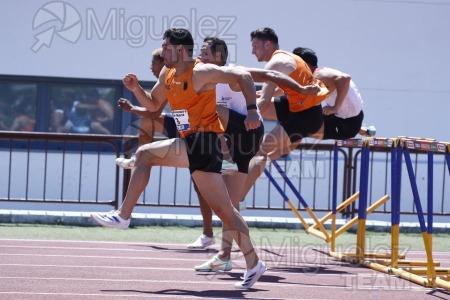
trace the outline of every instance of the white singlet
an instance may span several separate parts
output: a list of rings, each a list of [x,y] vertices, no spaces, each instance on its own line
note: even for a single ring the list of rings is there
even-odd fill
[[[242,92],[238,92],[232,91],[229,85],[222,83],[218,83],[216,86],[216,100],[217,104],[237,112],[243,115],[247,115],[246,100]]]
[[[335,116],[344,119],[357,116],[361,111],[363,107],[363,101],[358,89],[354,82],[351,79],[349,90],[346,96],[338,113],[335,114]],[[336,100],[337,92],[335,89],[325,100],[326,104],[330,106],[334,106]]]

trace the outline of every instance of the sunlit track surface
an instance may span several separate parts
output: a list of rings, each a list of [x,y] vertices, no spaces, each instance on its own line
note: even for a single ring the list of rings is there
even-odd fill
[[[234,282],[239,281],[245,266],[242,254],[238,251],[233,251],[233,270],[229,272],[209,273],[194,272],[193,267],[205,261],[217,253],[217,248],[193,251],[187,250],[184,245],[172,244],[65,241],[23,240],[4,239],[0,241],[0,299],[137,299],[141,298],[166,299],[328,299],[450,299],[450,292],[440,289],[430,289],[393,276],[330,258],[323,249],[305,248],[285,249],[272,247],[268,249],[263,247],[257,249],[260,258],[266,261],[268,270],[250,291],[234,290]],[[434,257],[444,267],[450,267],[450,254],[443,252],[434,252]],[[410,259],[424,259],[424,253],[417,251],[409,251],[406,256]]]

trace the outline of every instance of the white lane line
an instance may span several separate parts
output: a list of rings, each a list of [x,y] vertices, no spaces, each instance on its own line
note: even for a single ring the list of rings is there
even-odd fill
[[[48,280],[71,282],[77,281],[86,282],[105,282],[112,283],[110,282],[127,283],[131,282],[136,283],[163,283],[180,285],[179,280],[155,280],[133,279],[122,279],[100,278],[95,279],[89,278],[77,278],[41,277],[0,277],[0,279],[23,280],[50,281]],[[311,288],[315,289],[319,288],[340,289],[354,289],[354,286],[349,286],[333,284],[329,285],[321,284],[284,283],[276,282],[271,283],[259,281],[257,283],[258,287],[264,286],[269,287],[273,286],[280,287],[295,287],[300,285],[304,288]],[[403,291],[407,290],[422,291],[429,291],[429,288],[422,287],[417,285],[407,285],[406,289],[399,285],[395,284],[394,286],[378,285],[368,285],[363,287],[359,287],[360,290],[394,291],[399,290]],[[184,283],[201,285],[206,283],[210,286],[215,285],[225,286],[224,285],[230,286],[230,282],[209,280],[207,281],[194,281],[184,282]]]
[[[49,240],[41,239],[13,239],[1,238],[0,241],[26,242],[32,242],[55,243],[73,243],[96,244],[109,244],[132,245],[146,245],[150,246],[154,245],[175,246],[183,246],[183,244],[169,243],[163,243],[141,242],[132,242],[110,241],[101,241],[79,240],[55,240],[47,239]]]
[[[7,257],[24,256],[29,258],[32,257],[66,258],[75,258],[98,259],[132,260],[155,261],[167,261],[168,257],[140,257],[118,256],[92,255],[84,255],[52,254],[42,254],[20,253],[3,253],[0,257]],[[335,263],[319,263],[321,262],[315,263],[311,262],[318,259],[314,256],[302,256],[301,259],[310,262],[295,261],[290,261],[289,256],[285,259],[280,259],[278,262],[271,259],[268,260],[272,261],[274,266],[279,267],[313,267],[311,268],[320,267],[346,267],[346,265],[339,265]],[[170,258],[170,260],[183,262],[187,261],[194,262],[203,262],[211,258],[213,254],[207,255],[203,258]],[[237,266],[241,266],[241,264],[244,269],[244,259],[240,256],[237,258],[232,258],[233,263]],[[261,256],[263,260],[265,259]]]
[[[190,292],[191,294],[198,293],[202,293],[202,291],[197,292],[195,291],[185,291],[187,292],[180,291],[177,295],[175,291],[172,295],[168,293],[166,295],[158,292],[153,293],[147,292],[143,294],[118,294],[114,292],[105,292],[104,294],[96,293],[45,293],[17,292],[0,292],[0,295],[5,294],[3,295],[28,296],[55,296],[62,297],[67,296],[86,297],[90,297],[99,298],[97,297],[119,298],[126,299],[131,297],[136,298],[149,298],[153,297],[162,298],[168,298],[172,299],[176,298],[183,299],[205,299],[205,296],[197,296],[189,295]],[[292,298],[277,298],[269,297],[271,298],[257,296],[259,297],[257,299],[267,299],[280,300],[285,299],[308,300],[313,300],[314,299],[299,298],[298,297]],[[230,297],[222,298],[214,296],[214,299],[220,300],[235,299],[242,299],[242,297]],[[327,299],[323,299],[313,298],[316,300],[329,300]],[[254,299],[256,298],[246,298],[247,299]]]
[[[101,255],[103,256],[91,255],[72,255],[60,254],[62,255],[56,254],[41,254],[19,253],[9,253],[7,254],[1,254],[2,257],[11,256],[15,256],[38,257],[50,257],[57,258],[55,257],[66,258],[86,258],[105,259],[109,259],[132,260],[155,260],[157,261],[162,260],[166,261],[169,259],[166,257],[159,257],[161,258],[153,257],[138,257],[116,256],[107,256]],[[204,259],[177,258],[170,258],[171,261],[205,261],[206,259],[210,259],[213,255],[205,257]]]
[[[95,294],[65,293],[48,293],[14,292],[0,292],[0,295],[4,294],[4,295],[27,296],[54,296],[56,300],[56,296],[61,297],[73,296],[80,297],[94,297],[95,299],[99,297],[116,298],[120,298],[127,299],[131,297],[134,298],[152,298],[159,297],[157,298],[182,299],[205,299],[205,296],[197,296],[189,295],[189,293],[202,293],[202,291],[197,292],[195,291],[187,291],[184,294],[182,290],[178,295],[174,292],[173,294],[167,293],[167,295],[158,292],[152,293],[149,292],[148,295],[142,294],[137,295],[133,294],[118,294],[114,292],[101,294]],[[277,298],[269,297],[271,298],[257,296],[258,298],[263,300],[267,299],[280,300],[287,299],[304,300],[308,300],[310,299],[297,298],[299,297],[291,298]],[[221,298],[214,296],[213,298],[218,300],[237,299],[242,299],[242,297],[231,297]],[[323,299],[314,298],[314,300],[326,300],[325,298]],[[246,298],[247,299],[257,299],[255,298]]]
[[[105,241],[92,241],[70,240],[51,240],[29,239],[0,239],[0,241],[27,242],[61,243],[67,243],[71,244],[75,243],[94,244],[105,244],[112,245],[116,244],[120,245],[133,246],[157,247],[166,246],[179,247],[179,249],[140,249],[118,248],[103,248],[81,247],[46,246],[38,246],[32,245],[28,246],[22,245],[0,245],[0,248],[20,248],[43,249],[82,250],[91,250],[114,251],[144,252],[161,252],[179,250],[189,250],[183,247],[183,244],[182,244],[139,242],[127,242]],[[285,247],[269,247],[265,246],[257,246],[256,249],[263,251],[267,250],[276,252],[278,250],[282,251]],[[425,251],[407,250],[401,254],[410,255],[425,255]],[[330,249],[323,249],[323,247],[303,248],[295,246],[299,250],[309,251],[318,250],[328,251]],[[450,254],[450,252],[440,251],[433,251],[433,255],[442,255],[446,256]],[[212,247],[211,250],[216,250],[219,246],[215,247]],[[191,251],[195,254],[195,249]],[[238,250],[236,247],[232,249]],[[327,256],[326,252],[324,255]]]
[[[192,272],[193,268],[160,267],[146,267],[124,266],[116,266],[94,265],[65,265],[43,264],[36,265],[24,264],[0,264],[0,266],[6,267],[25,268],[27,269],[32,268],[71,268],[82,269],[80,268],[103,269],[119,269],[124,270],[128,269],[133,270],[164,271],[185,271]],[[269,269],[265,274],[282,275],[282,274],[291,275],[310,276],[314,275],[323,276],[336,276],[336,274],[331,271],[330,273],[318,273],[313,271],[309,272],[287,272],[280,270],[273,270]],[[377,273],[368,268],[358,269],[358,273],[353,273],[339,274],[340,277],[353,277],[364,276],[365,278],[372,277],[377,277],[382,273]],[[194,274],[200,274],[209,276],[213,276],[221,274],[226,274],[226,272],[220,272],[216,273],[212,272],[197,272]],[[241,272],[245,271],[243,266],[238,268],[233,268],[233,271]],[[314,266],[311,268],[320,268],[320,266]],[[283,269],[287,268],[285,265]]]

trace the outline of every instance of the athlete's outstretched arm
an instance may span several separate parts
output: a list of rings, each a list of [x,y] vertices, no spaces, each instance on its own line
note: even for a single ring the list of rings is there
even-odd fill
[[[140,106],[133,105],[129,100],[124,98],[120,98],[118,101],[118,107],[123,110],[129,112],[130,112],[141,118],[154,119],[160,116],[161,113],[164,107],[163,107],[157,111],[153,112],[148,111],[148,109],[144,107]]]
[[[255,68],[243,68],[247,71],[252,75],[254,82],[265,82],[270,81],[281,87],[285,87],[293,90],[301,94],[310,95],[316,95],[320,91],[320,87],[313,85],[303,86],[298,83],[290,77],[278,71],[272,70],[263,69]]]
[[[165,92],[165,88],[161,80],[163,73],[168,70],[164,68],[159,77],[158,80],[150,93],[144,90],[140,85],[138,79],[136,75],[131,73],[125,75],[123,82],[124,86],[133,92],[139,103],[146,108],[149,112],[161,111],[167,101]]]
[[[197,91],[200,89],[213,89],[217,83],[238,84],[246,100],[248,110],[248,114],[245,123],[247,130],[260,127],[262,123],[260,115],[257,113],[256,98],[256,91],[252,77],[250,73],[237,68],[227,67],[221,67],[211,64],[203,64],[198,66],[196,66],[194,70],[195,72],[193,81]]]
[[[338,70],[330,68],[322,68],[313,75],[318,79],[322,81],[330,90],[336,90],[337,94],[334,106],[325,106],[323,110],[324,114],[327,115],[338,113],[348,93],[350,86],[351,76]]]

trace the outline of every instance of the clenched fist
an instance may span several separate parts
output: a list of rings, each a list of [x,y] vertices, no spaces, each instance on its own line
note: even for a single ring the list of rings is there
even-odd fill
[[[135,74],[129,73],[127,74],[126,74],[123,80],[123,83],[126,88],[133,92],[139,87],[139,84],[138,79]]]

